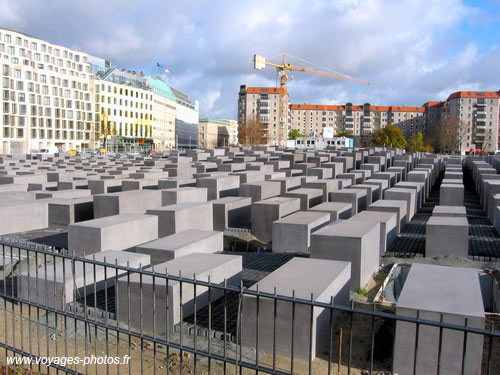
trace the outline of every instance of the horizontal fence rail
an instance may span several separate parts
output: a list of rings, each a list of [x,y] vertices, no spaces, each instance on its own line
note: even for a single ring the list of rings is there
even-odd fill
[[[469,362],[478,350],[484,374],[492,374],[499,369],[497,315],[491,314],[480,324],[467,320],[462,325],[455,320],[450,323],[446,314],[440,314],[437,320],[422,319],[418,310],[415,317],[396,314],[394,309],[372,303],[363,303],[344,305],[316,300],[313,294],[308,298],[280,294],[275,288],[273,293],[248,288],[228,280],[214,282],[209,278],[199,279],[197,275],[169,274],[168,269],[144,268],[149,265],[132,265],[86,257],[78,257],[49,248],[28,246],[0,240],[1,281],[0,290],[0,346],[5,352],[4,364],[6,372],[89,374],[94,373],[159,373],[163,374],[192,373],[240,374],[253,373],[288,375],[306,373],[351,374],[354,369],[377,373],[396,373],[393,364],[397,328],[402,327],[414,333],[409,340],[414,362],[405,364],[409,373],[419,373],[424,345],[429,345],[420,337],[427,334],[437,337],[437,374],[446,361],[443,348],[451,334],[459,345],[454,348],[461,359],[461,373],[469,373]]]

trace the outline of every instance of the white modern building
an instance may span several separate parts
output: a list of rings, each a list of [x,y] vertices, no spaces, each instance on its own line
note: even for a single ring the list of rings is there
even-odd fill
[[[176,98],[177,107],[176,108],[176,122],[175,126],[176,132],[176,142],[177,148],[186,149],[198,148],[198,137],[199,115],[199,101],[193,101],[185,94],[171,87],[171,89]]]
[[[0,154],[21,154],[46,147],[55,146],[64,150],[75,149],[80,150],[90,147],[94,140],[92,130],[94,119],[94,110],[92,105],[91,86],[92,68],[87,54],[41,40],[33,36],[6,29],[0,29],[0,63],[2,82],[2,103],[0,107],[1,130],[0,135]]]

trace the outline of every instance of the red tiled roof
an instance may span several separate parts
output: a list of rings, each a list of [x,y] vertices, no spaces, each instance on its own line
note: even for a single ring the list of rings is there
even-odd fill
[[[328,111],[345,110],[345,105],[326,105],[304,104],[290,104],[290,110],[317,110]],[[424,107],[397,106],[370,106],[370,111],[377,112],[426,112]],[[363,111],[363,106],[354,106],[353,104],[352,109],[354,111]]]
[[[423,104],[424,107],[439,107],[443,106],[445,102],[435,101],[431,101]]]
[[[460,91],[452,94],[448,97],[447,101],[454,99],[461,98],[496,98],[496,99],[500,98],[500,93],[498,92],[473,91]]]
[[[345,107],[342,105],[325,105],[305,104],[290,104],[290,110],[316,110],[329,111],[344,110]]]
[[[247,94],[288,94],[285,88],[262,87],[248,87],[246,91]]]

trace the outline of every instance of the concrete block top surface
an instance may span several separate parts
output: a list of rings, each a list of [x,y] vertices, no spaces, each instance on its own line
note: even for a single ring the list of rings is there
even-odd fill
[[[237,202],[246,203],[251,204],[251,198],[249,197],[243,197],[229,196],[227,197],[226,197],[215,200],[209,202],[215,205],[220,204],[229,204]]]
[[[253,203],[253,205],[275,205],[288,204],[296,202],[300,203],[300,199],[299,198],[287,197],[275,197],[271,198],[260,201]]]
[[[301,211],[294,213],[274,222],[274,223],[287,224],[291,224],[306,225],[314,223],[321,220],[329,220],[329,213],[325,212]]]
[[[350,209],[352,209],[352,203],[342,202],[324,202],[314,207],[309,209],[311,211],[342,211]]]
[[[364,220],[369,221],[382,222],[386,223],[390,221],[392,219],[397,220],[397,214],[394,212],[390,212],[370,211],[362,211],[348,220]]]
[[[163,272],[167,270],[169,275],[179,276],[180,271],[182,277],[191,278],[195,275],[202,274],[226,263],[234,263],[241,266],[242,264],[242,257],[237,255],[216,254],[202,253],[194,253],[159,264],[154,267],[157,272]],[[138,275],[136,274],[138,280]]]
[[[378,228],[380,224],[375,222],[369,221],[360,221],[355,225],[347,220],[345,221],[340,221],[336,223],[326,226],[320,229],[311,235],[333,236],[338,237],[359,238],[363,237],[367,233]]]
[[[404,207],[405,209],[407,205],[407,201],[399,200],[390,200],[382,199],[384,200],[379,200],[373,203],[369,206],[370,208],[385,207],[390,207],[399,208]]]
[[[296,196],[294,195],[306,194],[309,196],[318,196],[323,194],[323,193],[322,189],[306,188],[300,188],[298,189],[292,190],[286,193],[287,195]]]
[[[295,291],[295,297],[310,300],[312,292],[314,300],[320,296],[332,283],[336,279],[344,273],[349,273],[350,276],[351,267],[350,262],[326,260],[320,259],[294,258],[276,270],[265,277],[249,289],[253,290],[257,290],[257,285],[260,292],[273,293],[275,287],[277,295],[288,296],[292,296],[293,291]]]
[[[411,309],[478,317],[484,318],[484,308],[479,280],[478,270],[465,268],[420,264],[414,263],[412,265],[400,295],[396,304],[398,308],[406,308]]]
[[[181,232],[146,243],[137,247],[144,247],[150,249],[154,249],[165,250],[163,249],[173,250],[182,248],[195,242],[202,241],[213,236],[223,236],[223,232],[216,231],[198,230],[188,230]]]
[[[468,227],[469,225],[466,217],[447,217],[435,216],[431,216],[427,222],[427,225],[444,226],[451,226],[456,227],[460,226],[465,227],[463,226]]]
[[[148,214],[149,212],[168,211],[174,211],[192,208],[195,207],[207,205],[212,205],[212,204],[211,200],[210,202],[187,202],[176,204],[169,205],[152,209],[147,210]]]
[[[69,225],[71,226],[88,227],[97,228],[101,228],[113,226],[135,221],[154,220],[154,216],[145,214],[139,214],[128,213],[122,214],[109,216],[101,218],[90,220]]]
[[[466,216],[466,208],[463,206],[454,206],[436,205],[433,210],[432,212],[433,216],[435,214],[459,214],[465,216]]]

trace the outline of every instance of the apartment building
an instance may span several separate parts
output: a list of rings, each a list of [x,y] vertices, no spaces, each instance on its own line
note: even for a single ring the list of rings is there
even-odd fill
[[[11,30],[0,28],[0,64],[2,80],[2,104],[0,108],[1,129],[0,134],[0,153],[22,154],[45,147],[56,146],[64,150],[89,148],[93,142],[93,134],[94,110],[92,105],[91,86],[92,68],[87,54],[41,40],[33,36]]]
[[[290,128],[296,130],[309,137],[319,137],[323,135],[325,128],[333,130],[335,134],[342,132],[356,136],[363,137],[368,137],[377,130],[391,124],[401,127],[406,136],[410,136],[419,131],[425,131],[425,109],[421,107],[397,106],[371,106],[369,102],[362,105],[353,105],[351,102],[344,105],[325,105],[303,104],[290,104]]]
[[[461,91],[452,94],[447,98],[446,102],[442,107],[442,116],[458,119],[462,125],[462,129],[460,133],[462,140],[461,144],[462,152],[472,149],[480,149],[486,151],[495,151],[500,149],[499,126],[500,128],[500,92]]]
[[[285,146],[288,138],[289,98],[286,89],[282,88],[260,87],[247,87],[241,84],[238,99],[238,122],[239,126],[245,126],[249,121],[254,120],[259,121],[263,126],[263,130],[267,137],[267,144]]]

